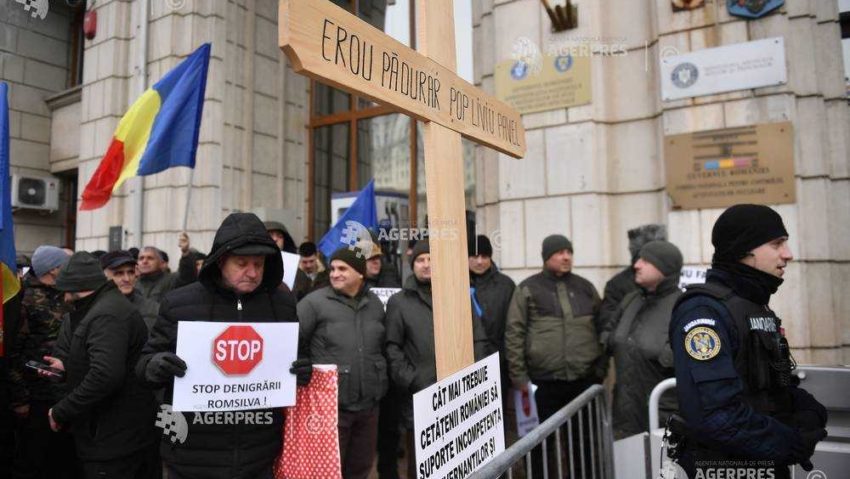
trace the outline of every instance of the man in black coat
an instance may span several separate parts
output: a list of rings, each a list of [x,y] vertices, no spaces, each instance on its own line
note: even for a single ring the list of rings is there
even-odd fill
[[[57,290],[64,292],[66,301],[73,304],[71,313],[62,324],[53,355],[43,358],[53,367],[64,371],[68,393],[48,411],[49,426],[55,431],[68,427],[74,437],[84,477],[91,478],[145,479],[158,477],[160,469],[155,449],[156,433],[154,426],[156,407],[153,394],[134,377],[133,370],[147,336],[147,329],[137,309],[131,305],[114,283],[106,279],[97,260],[87,252],[77,252],[60,271],[55,284]]]
[[[168,293],[162,301],[158,318],[136,368],[137,374],[152,387],[166,387],[165,400],[170,403],[173,393],[173,377],[185,375],[186,363],[175,354],[178,321],[253,322],[297,322],[294,297],[282,287],[283,266],[280,251],[268,234],[262,222],[252,213],[234,213],[226,217],[216,234],[212,249],[201,270],[198,281]],[[271,479],[274,459],[281,453],[282,409],[259,410],[261,417],[269,417],[265,413],[271,413],[273,420],[265,424],[245,423],[205,424],[187,417],[188,430],[184,443],[172,441],[170,435],[164,435],[160,451],[170,479]],[[290,371],[298,375],[298,384],[307,384],[312,368],[308,360],[297,360]]]

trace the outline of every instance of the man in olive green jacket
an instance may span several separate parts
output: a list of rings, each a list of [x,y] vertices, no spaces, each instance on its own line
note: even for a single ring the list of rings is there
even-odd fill
[[[342,473],[345,478],[368,478],[376,453],[377,430],[380,399],[386,394],[388,383],[387,363],[383,353],[385,340],[384,309],[381,301],[365,287],[366,260],[364,256],[343,246],[330,257],[330,285],[309,294],[297,304],[301,341],[300,349],[315,364],[336,364],[339,377],[339,433]]]
[[[505,344],[511,381],[516,389],[527,392],[529,380],[538,386],[535,395],[539,418],[543,422],[593,384],[600,383],[605,374],[604,359],[599,342],[596,321],[601,300],[595,287],[587,280],[571,272],[573,249],[570,241],[562,235],[551,235],[544,239],[542,246],[543,271],[528,278],[518,285],[509,307],[505,338]],[[542,475],[538,451],[534,456],[536,475]]]

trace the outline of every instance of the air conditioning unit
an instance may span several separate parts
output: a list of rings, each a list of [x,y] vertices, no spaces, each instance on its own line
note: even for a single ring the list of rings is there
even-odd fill
[[[60,181],[57,177],[26,175],[16,174],[12,176],[11,188],[12,192],[12,199],[11,203],[12,207],[30,209],[54,211],[58,210],[59,202],[59,187]]]

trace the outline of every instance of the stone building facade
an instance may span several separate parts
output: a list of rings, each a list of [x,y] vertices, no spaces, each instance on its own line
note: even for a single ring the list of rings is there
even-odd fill
[[[592,102],[588,105],[524,115],[529,153],[516,161],[482,147],[475,147],[475,198],[478,229],[494,238],[497,265],[518,281],[540,269],[540,242],[549,233],[562,232],[574,240],[576,269],[601,289],[608,278],[629,263],[626,230],[643,223],[665,223],[689,265],[708,265],[711,255],[710,230],[721,209],[674,211],[665,190],[663,139],[665,135],[786,120],[793,122],[797,203],[777,206],[788,226],[795,258],[773,306],[783,318],[797,358],[802,363],[838,364],[850,362],[850,299],[843,291],[850,279],[850,113],[847,103],[836,0],[787,0],[782,10],[752,22],[727,15],[724,0],[707,0],[704,9],[673,13],[669,0],[573,0],[579,11],[578,28],[553,34],[550,21],[538,0],[472,0],[473,58],[476,85],[494,94],[494,65],[511,57],[514,41],[523,36],[542,46],[581,39],[623,47],[628,54],[592,58]],[[11,83],[12,173],[51,174],[61,179],[64,197],[59,212],[15,212],[17,249],[27,253],[40,243],[64,244],[70,235],[77,249],[108,249],[110,227],[122,226],[124,246],[156,244],[177,258],[177,236],[183,228],[190,176],[193,185],[186,228],[199,250],[208,249],[220,220],[232,210],[255,211],[265,218],[284,220],[299,241],[308,233],[310,81],[292,71],[277,45],[277,2],[273,0],[98,0],[85,6],[99,15],[95,38],[83,41],[79,82],[70,81],[80,10],[52,0],[45,20],[32,17],[16,2],[0,2],[0,79]],[[181,168],[126,182],[117,196],[99,211],[76,213],[74,203],[105,152],[118,121],[141,92],[205,41],[213,44],[196,168],[193,173]],[[659,57],[776,36],[784,36],[789,77],[786,85],[666,102],[660,99]],[[382,9],[386,2],[372,0],[369,7]],[[141,217],[142,236],[135,233]]]
[[[529,153],[520,162],[480,147],[478,151],[477,219],[481,230],[501,233],[497,264],[518,281],[541,268],[540,245],[543,238],[554,231],[564,233],[574,241],[576,271],[592,280],[600,290],[608,278],[629,263],[626,230],[645,223],[666,223],[671,241],[681,248],[687,265],[708,265],[712,256],[711,228],[722,209],[673,211],[665,187],[663,136],[761,123],[789,121],[793,123],[797,203],[775,206],[785,219],[795,260],[787,270],[785,283],[772,305],[783,319],[798,362],[845,365],[850,359],[850,303],[844,289],[850,280],[850,207],[850,115],[845,88],[837,3],[831,1],[787,0],[780,11],[752,22],[729,16],[723,0],[715,11],[711,0],[701,9],[673,13],[670,0],[573,0],[579,11],[578,28],[553,34],[549,18],[537,0],[487,0],[474,2],[475,82],[483,89],[494,92],[494,64],[511,58],[513,42],[523,36],[543,47],[579,39],[625,49],[626,55],[592,57],[592,104],[524,115]],[[786,85],[666,102],[660,100],[659,56],[778,36],[785,37],[788,78]]]

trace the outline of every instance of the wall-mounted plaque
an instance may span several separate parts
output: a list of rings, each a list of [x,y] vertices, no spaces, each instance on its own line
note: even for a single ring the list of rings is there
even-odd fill
[[[662,100],[667,101],[739,90],[781,85],[787,82],[787,71],[783,37],[771,38],[713,48],[699,50],[689,53],[662,58],[660,67]]]
[[[523,114],[571,107],[591,103],[591,84],[590,55],[576,55],[568,53],[560,55],[541,55],[530,62],[522,60],[509,60],[499,63],[495,69],[495,88],[497,97]]]
[[[666,188],[675,209],[694,209],[727,207],[739,203],[759,203],[766,204],[793,203],[795,199],[793,126],[789,122],[756,125],[675,135],[665,137],[664,151],[666,170]]]

